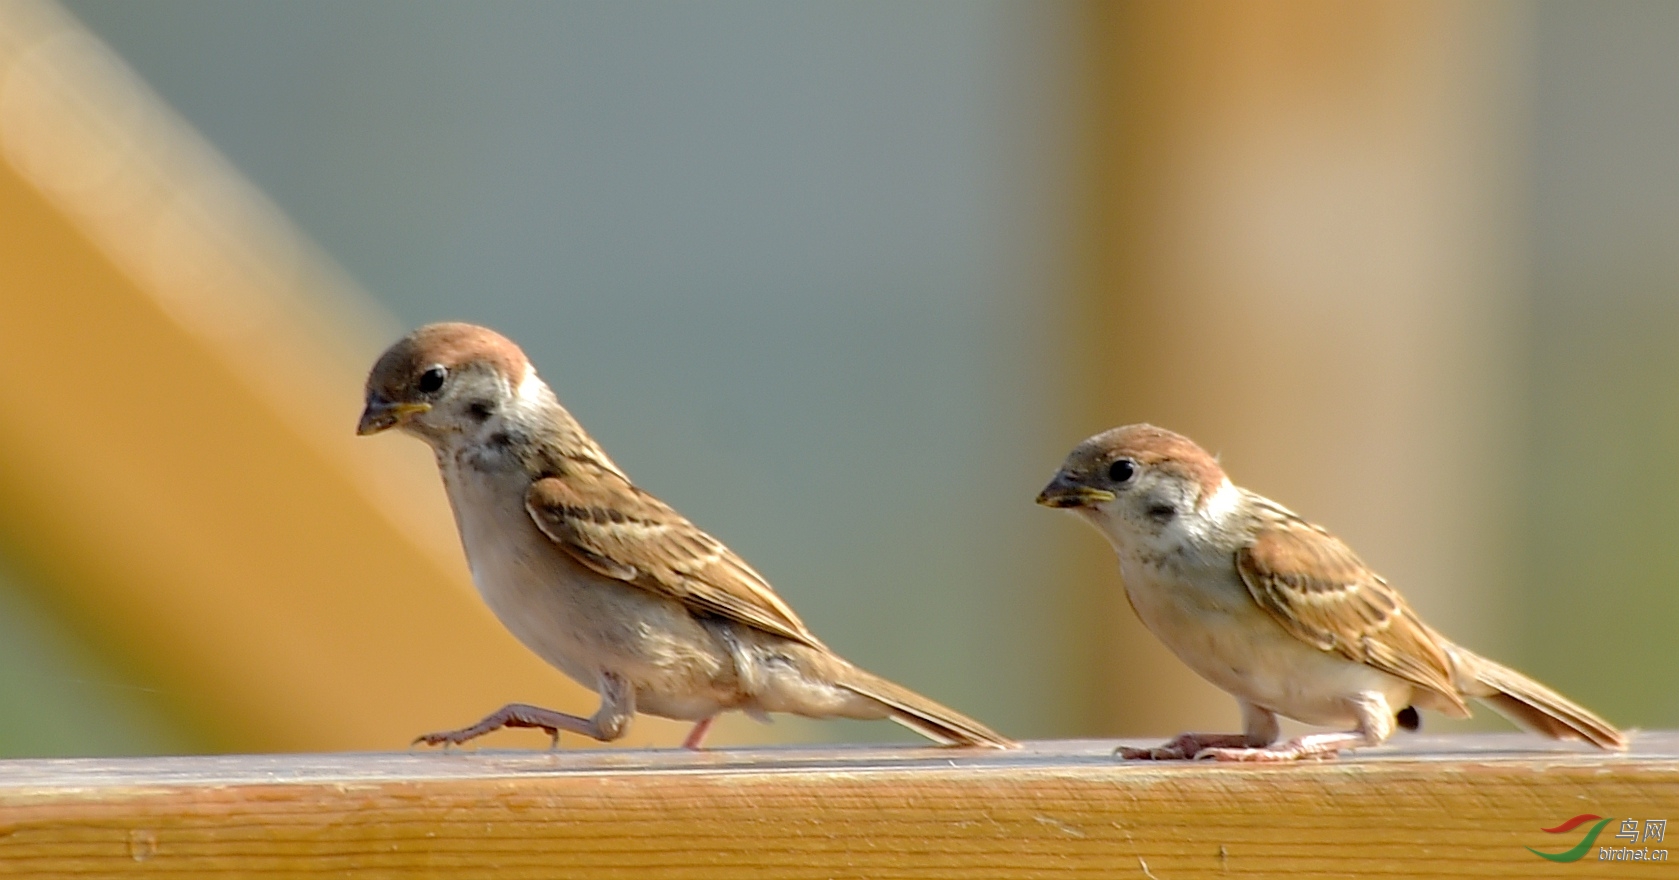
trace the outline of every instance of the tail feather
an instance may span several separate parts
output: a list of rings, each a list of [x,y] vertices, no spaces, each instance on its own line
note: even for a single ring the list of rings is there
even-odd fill
[[[1584,741],[1603,749],[1625,750],[1629,744],[1626,735],[1600,717],[1539,682],[1495,662],[1453,646],[1452,653],[1461,672],[1467,672],[1470,681],[1459,682],[1465,693],[1482,701],[1499,714],[1518,726],[1556,739]]]
[[[838,683],[841,687],[878,702],[886,708],[892,720],[928,738],[947,745],[984,747],[1004,749],[1017,748],[1019,744],[999,734],[977,721],[894,683],[856,667],[851,667],[846,678]]]

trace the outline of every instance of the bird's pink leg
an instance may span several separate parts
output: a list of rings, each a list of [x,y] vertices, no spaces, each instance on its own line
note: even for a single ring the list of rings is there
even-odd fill
[[[703,741],[715,720],[715,715],[698,721],[682,743],[682,748],[690,750],[701,750]]]
[[[1260,748],[1208,748],[1197,753],[1196,758],[1239,762],[1287,762],[1310,759],[1335,757],[1343,749],[1370,744],[1364,734],[1356,731],[1305,735],[1287,742]]]
[[[1195,757],[1223,761],[1250,762],[1283,762],[1334,757],[1343,750],[1354,747],[1379,745],[1391,737],[1395,724],[1395,715],[1384,694],[1372,691],[1359,694],[1349,707],[1357,719],[1357,728],[1351,731],[1305,735],[1285,743],[1256,748],[1252,747],[1240,748],[1221,747],[1209,748],[1198,753]]]

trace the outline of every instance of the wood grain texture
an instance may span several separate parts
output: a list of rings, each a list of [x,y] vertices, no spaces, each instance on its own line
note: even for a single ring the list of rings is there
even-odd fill
[[[1679,732],[1638,734],[1631,754],[1610,755],[1548,744],[1525,735],[1419,738],[1338,761],[1291,766],[1250,767],[1197,764],[1121,764],[1110,757],[1113,741],[1038,742],[1016,753],[893,748],[769,749],[692,753],[644,750],[290,755],[101,760],[37,760],[0,763],[0,874],[11,876],[285,876],[310,871],[369,877],[827,878],[1250,877],[1396,877],[1650,875],[1673,872],[1671,864],[1542,861],[1524,847],[1564,851],[1585,835],[1541,832],[1579,813],[1650,819],[1679,815]],[[1611,825],[1598,843],[1613,846]]]

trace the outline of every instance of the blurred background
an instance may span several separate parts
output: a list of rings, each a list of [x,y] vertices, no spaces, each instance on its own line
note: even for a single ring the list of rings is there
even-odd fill
[[[520,341],[559,396],[634,478],[750,559],[826,641],[855,661],[1020,736],[1149,735],[1237,726],[1235,704],[1186,671],[1133,621],[1106,544],[1085,525],[1030,503],[1070,447],[1096,430],[1145,419],[1187,433],[1220,455],[1234,479],[1335,530],[1448,635],[1537,676],[1627,727],[1679,724],[1679,553],[1679,4],[1215,2],[532,3],[5,0],[0,23],[0,756],[393,748],[518,699],[587,714],[595,699],[523,651],[473,594],[429,453],[407,437],[353,437],[365,369],[410,326],[446,318],[486,323]],[[731,719],[713,742],[914,739],[889,725]],[[682,726],[642,718],[631,742],[673,746]],[[508,731],[486,746],[541,746],[542,735]]]

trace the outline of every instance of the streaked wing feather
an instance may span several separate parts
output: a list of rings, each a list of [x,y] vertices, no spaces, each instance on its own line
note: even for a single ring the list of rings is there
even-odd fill
[[[535,481],[526,494],[526,507],[539,529],[582,564],[603,575],[672,598],[697,611],[709,613],[820,648],[821,644],[764,578],[720,542],[703,532],[667,505],[632,484],[616,471],[578,463],[563,477],[548,477]]]
[[[1251,544],[1238,551],[1235,564],[1252,597],[1293,635],[1321,649],[1333,651],[1440,694],[1454,705],[1464,705],[1451,681],[1450,663],[1432,632],[1416,616],[1402,598],[1336,537],[1278,508],[1281,522],[1260,532]]]

